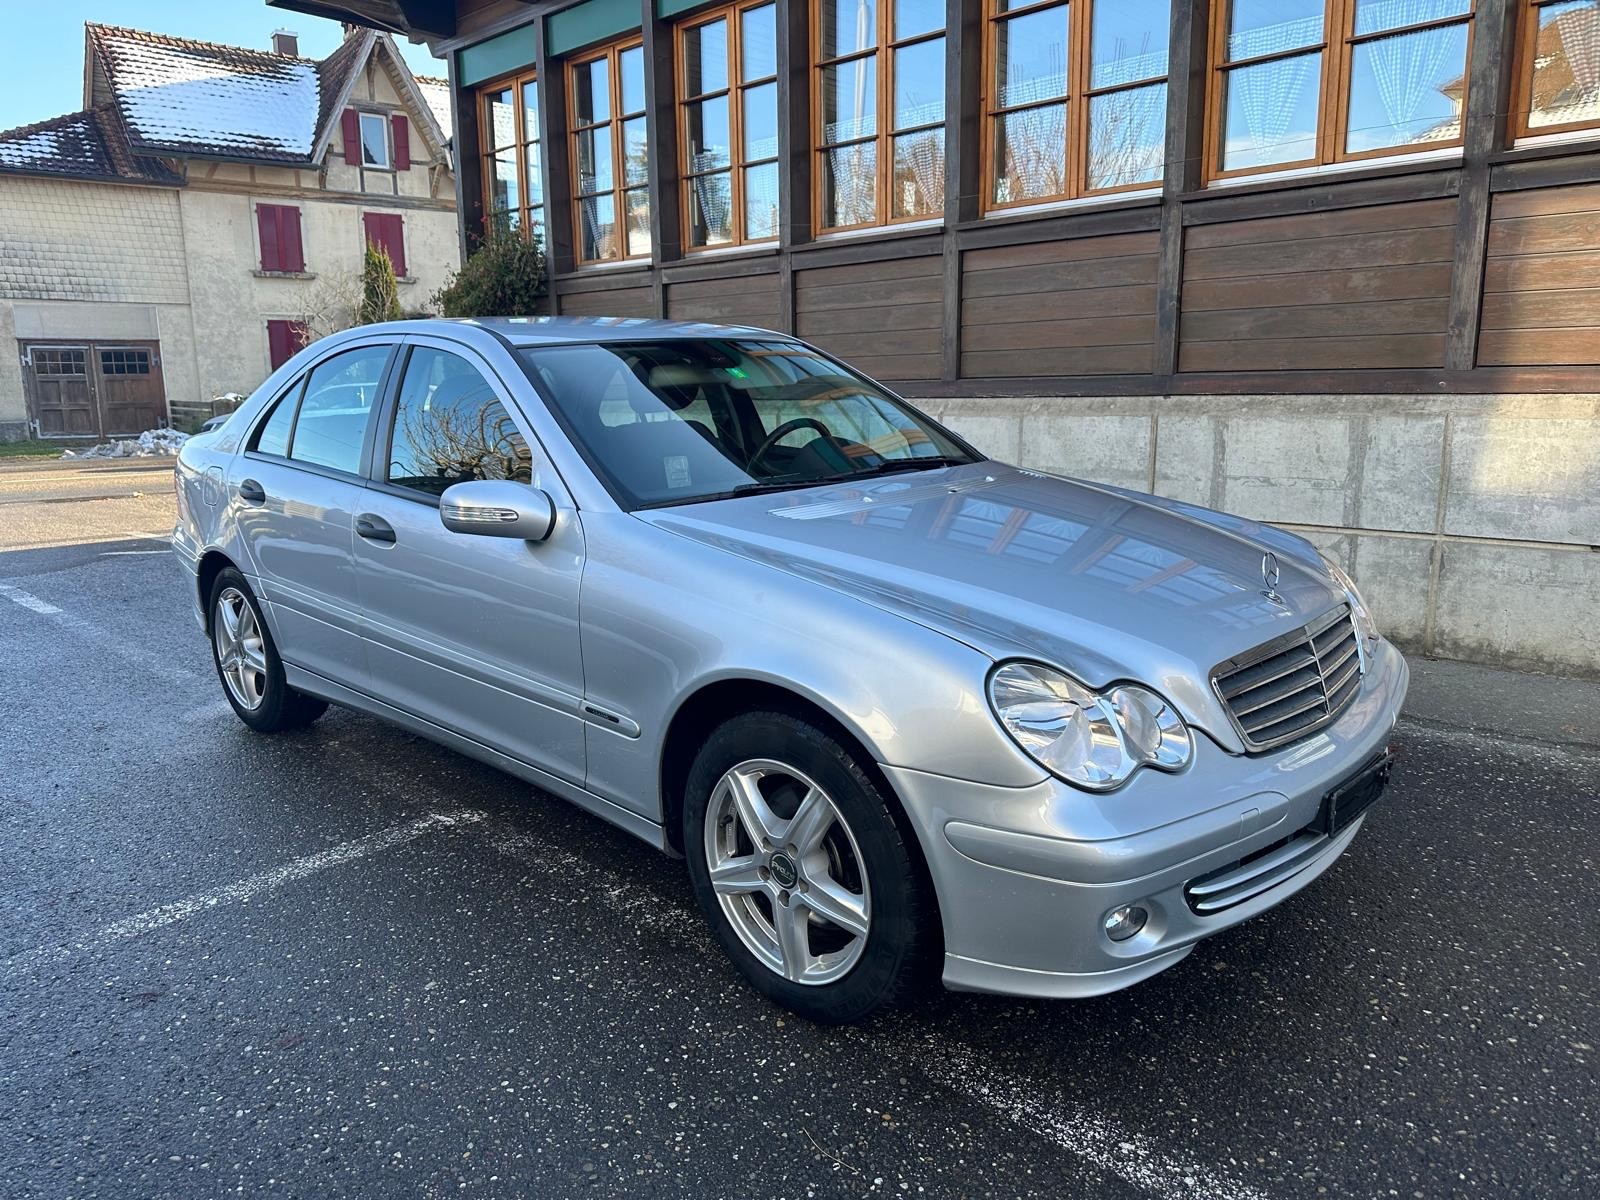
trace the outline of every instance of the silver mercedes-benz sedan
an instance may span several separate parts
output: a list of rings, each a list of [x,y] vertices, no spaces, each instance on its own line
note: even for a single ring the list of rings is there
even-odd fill
[[[792,338],[757,329],[636,320],[554,318],[370,325],[316,342],[275,372],[220,431],[191,439],[179,455],[176,546],[228,700],[243,722],[264,733],[306,726],[332,702],[377,715],[523,777],[686,859],[697,899],[728,957],[765,994],[814,1020],[849,1021],[905,995],[937,969],[950,988],[1075,998],[1118,990],[1179,962],[1198,941],[1279,903],[1326,871],[1351,842],[1385,783],[1408,667],[1378,632],[1351,579],[1297,535],[1198,507],[998,463],[839,361]]]

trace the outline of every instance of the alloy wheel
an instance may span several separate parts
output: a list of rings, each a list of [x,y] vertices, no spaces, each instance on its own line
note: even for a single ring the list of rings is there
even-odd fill
[[[264,639],[252,607],[239,589],[228,587],[219,594],[213,622],[213,634],[219,668],[226,687],[235,701],[248,711],[261,707],[265,695],[267,667]]]
[[[860,848],[835,803],[823,789],[794,767],[774,760],[754,759],[739,763],[724,774],[712,791],[705,822],[705,850],[711,883],[721,910],[744,945],[767,969],[797,984],[822,985],[841,979],[857,964],[865,948],[871,921],[870,889]]]

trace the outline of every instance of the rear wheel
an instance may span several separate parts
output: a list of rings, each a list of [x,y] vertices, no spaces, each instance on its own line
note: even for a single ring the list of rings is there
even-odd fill
[[[851,1022],[901,998],[929,960],[936,919],[913,853],[877,785],[851,752],[821,728],[784,713],[753,713],[728,721],[707,740],[690,772],[684,814],[684,842],[697,898],[723,948],[757,989],[802,1015],[821,1022]]]
[[[298,692],[286,683],[283,665],[247,580],[232,567],[221,570],[213,584],[209,607],[214,664],[230,704],[243,722],[258,732],[275,732],[305,727],[317,719],[328,708],[327,702]]]

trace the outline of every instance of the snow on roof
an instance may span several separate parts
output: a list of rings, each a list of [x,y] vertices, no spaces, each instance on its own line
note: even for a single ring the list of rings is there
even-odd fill
[[[447,138],[453,136],[453,128],[450,89],[448,80],[434,77],[414,75],[415,82],[441,130]]]
[[[197,153],[270,161],[310,162],[318,128],[320,78],[316,63],[310,60],[91,23],[87,28],[91,50],[102,67],[133,142],[139,148],[162,153]]]
[[[9,131],[0,132],[0,171],[11,173],[168,184],[181,183],[180,177],[158,161],[133,153],[121,123],[111,105],[59,117]]]

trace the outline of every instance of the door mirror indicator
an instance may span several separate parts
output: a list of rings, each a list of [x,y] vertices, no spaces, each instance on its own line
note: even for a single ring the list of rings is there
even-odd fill
[[[553,500],[546,492],[528,485],[506,480],[480,480],[451,485],[440,497],[440,520],[446,528],[456,533],[513,538],[536,542],[547,540],[554,527],[556,514]]]

